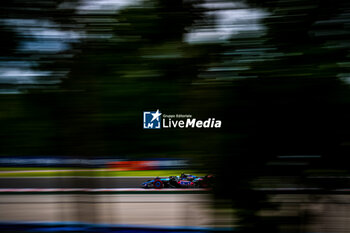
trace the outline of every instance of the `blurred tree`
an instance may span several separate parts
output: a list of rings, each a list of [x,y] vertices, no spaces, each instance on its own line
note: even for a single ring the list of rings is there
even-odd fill
[[[241,218],[242,230],[249,232],[261,231],[267,222],[258,216],[258,210],[264,208],[265,200],[263,196],[252,190],[251,181],[260,176],[271,175],[278,177],[282,175],[292,175],[303,178],[312,169],[336,170],[349,170],[344,167],[350,149],[344,145],[349,139],[349,125],[348,121],[349,89],[346,79],[340,78],[349,72],[347,62],[349,33],[344,30],[346,23],[350,20],[346,13],[349,7],[346,1],[338,1],[333,4],[321,1],[246,1],[249,6],[256,6],[269,12],[262,22],[266,27],[265,33],[257,37],[247,34],[232,37],[227,54],[231,54],[221,63],[233,66],[245,66],[250,68],[236,72],[231,72],[231,77],[238,77],[230,90],[231,96],[221,100],[227,103],[227,114],[231,118],[224,121],[229,123],[226,133],[221,135],[221,152],[217,171],[222,182],[218,189],[218,193],[227,197],[233,197],[233,205]],[[301,160],[297,161],[308,166],[295,167],[288,160],[285,166],[269,166],[269,162],[277,160],[279,155],[320,155],[321,159],[315,163]],[[228,192],[227,184],[232,184],[232,188]],[[234,134],[238,135],[231,144]],[[271,226],[267,226],[271,233]]]

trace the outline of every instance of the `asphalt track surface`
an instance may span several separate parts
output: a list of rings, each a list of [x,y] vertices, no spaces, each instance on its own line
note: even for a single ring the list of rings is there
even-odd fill
[[[139,177],[135,178],[115,177],[80,177],[58,178],[42,178],[44,177],[36,178],[0,178],[0,188],[141,188],[141,184],[151,178],[144,177],[146,178]]]
[[[185,226],[208,227],[213,226],[213,220],[214,214],[210,204],[211,200],[208,195],[202,194],[190,194],[186,195],[168,194],[108,195],[54,195],[0,195],[0,218],[2,222],[12,222],[16,221],[25,222],[85,222],[99,224],[113,224],[151,226]]]

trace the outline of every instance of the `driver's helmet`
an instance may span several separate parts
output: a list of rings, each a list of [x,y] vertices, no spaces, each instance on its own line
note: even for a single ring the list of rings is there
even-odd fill
[[[187,177],[188,176],[184,173],[182,173],[180,177],[181,178],[183,179]]]

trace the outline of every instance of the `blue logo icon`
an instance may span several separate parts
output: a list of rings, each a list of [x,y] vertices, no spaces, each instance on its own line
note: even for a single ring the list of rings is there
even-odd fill
[[[160,129],[161,127],[161,114],[163,114],[159,112],[159,110],[155,111],[151,111],[143,112],[143,128],[146,129]]]

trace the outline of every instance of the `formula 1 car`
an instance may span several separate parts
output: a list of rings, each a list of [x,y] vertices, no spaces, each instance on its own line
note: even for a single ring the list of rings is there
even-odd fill
[[[207,188],[212,187],[213,181],[213,177],[212,175],[208,175],[203,177],[200,177],[188,174],[182,174],[179,176],[170,176],[167,178],[162,178],[156,177],[155,179],[149,180],[143,183],[142,182],[142,187],[145,188],[153,188],[157,189],[168,188]]]

